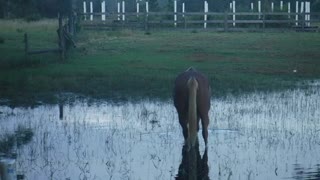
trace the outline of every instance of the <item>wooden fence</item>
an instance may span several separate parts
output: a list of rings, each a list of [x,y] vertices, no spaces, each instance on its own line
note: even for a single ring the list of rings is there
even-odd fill
[[[75,33],[75,27],[76,21],[74,16],[69,16],[67,21],[64,25],[63,21],[63,17],[59,15],[58,18],[58,26],[59,24],[57,31],[58,39],[58,43],[57,47],[42,49],[36,49],[31,50],[29,43],[29,38],[27,33],[24,34],[25,54],[27,59],[29,55],[48,53],[59,53],[60,55],[60,59],[63,60],[66,58],[66,54],[68,45],[71,44],[75,47],[75,44],[73,40],[73,37]]]
[[[145,12],[141,13],[133,12],[123,12],[121,13],[86,13],[78,14],[83,17],[92,16],[89,20],[84,20],[88,18],[83,18],[82,25],[86,28],[91,29],[124,28],[122,27],[131,28],[141,28],[148,30],[151,28],[201,28],[205,29],[209,28],[214,29],[221,29],[225,31],[231,31],[238,28],[246,28],[261,29],[263,30],[267,28],[287,28],[306,31],[310,30],[314,31],[318,31],[317,23],[320,23],[320,13],[298,13],[276,12],[226,12],[222,13],[212,12],[167,12]],[[104,17],[104,20],[101,20],[100,16]]]

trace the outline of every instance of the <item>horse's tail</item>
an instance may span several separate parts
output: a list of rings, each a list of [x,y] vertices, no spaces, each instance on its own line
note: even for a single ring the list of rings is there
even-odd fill
[[[197,96],[198,84],[197,80],[193,77],[190,77],[188,81],[188,87],[189,91],[188,98],[188,144],[191,146],[195,146],[196,141],[197,137]]]

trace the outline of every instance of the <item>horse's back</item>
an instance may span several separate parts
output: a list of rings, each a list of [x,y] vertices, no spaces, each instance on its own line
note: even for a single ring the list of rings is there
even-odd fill
[[[208,112],[210,107],[210,88],[208,79],[205,75],[191,67],[177,76],[175,80],[174,95],[174,104],[178,111],[186,111],[186,110],[188,103],[188,88],[187,83],[190,78],[193,77],[197,80],[198,84],[197,97],[197,103],[198,111]]]

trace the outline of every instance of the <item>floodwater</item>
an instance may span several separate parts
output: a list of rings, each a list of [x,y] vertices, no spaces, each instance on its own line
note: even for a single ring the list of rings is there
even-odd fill
[[[0,134],[13,132],[19,125],[33,129],[34,135],[30,143],[16,150],[18,155],[16,161],[17,171],[25,175],[25,179],[135,179],[139,180],[150,179],[172,179],[177,178],[186,179],[188,175],[191,179],[320,179],[320,84],[312,84],[309,89],[298,89],[272,93],[256,93],[235,97],[231,96],[223,99],[213,99],[210,113],[209,138],[209,144],[206,151],[201,134],[199,132],[199,148],[188,151],[183,146],[183,136],[172,101],[162,102],[145,100],[141,102],[116,104],[106,102],[100,103],[79,101],[63,106],[44,105],[34,108],[18,108],[12,109],[4,106],[0,107]]]

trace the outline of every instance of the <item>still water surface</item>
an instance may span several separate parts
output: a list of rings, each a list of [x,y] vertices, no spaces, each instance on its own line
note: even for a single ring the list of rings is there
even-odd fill
[[[25,175],[25,179],[143,179],[170,179],[179,178],[183,179],[190,165],[198,178],[209,179],[320,179],[320,84],[314,84],[308,89],[299,89],[267,94],[259,93],[221,99],[213,99],[210,114],[211,121],[209,127],[209,145],[206,152],[202,136],[199,132],[199,149],[194,151],[196,162],[190,162],[190,157],[183,147],[183,138],[177,115],[172,102],[161,102],[145,100],[141,102],[116,104],[105,102],[101,103],[75,102],[63,106],[63,118],[59,114],[59,106],[45,105],[34,108],[19,108],[11,109],[4,106],[0,107],[0,134],[13,132],[19,125],[32,128],[34,135],[30,143],[17,150],[17,170]]]

